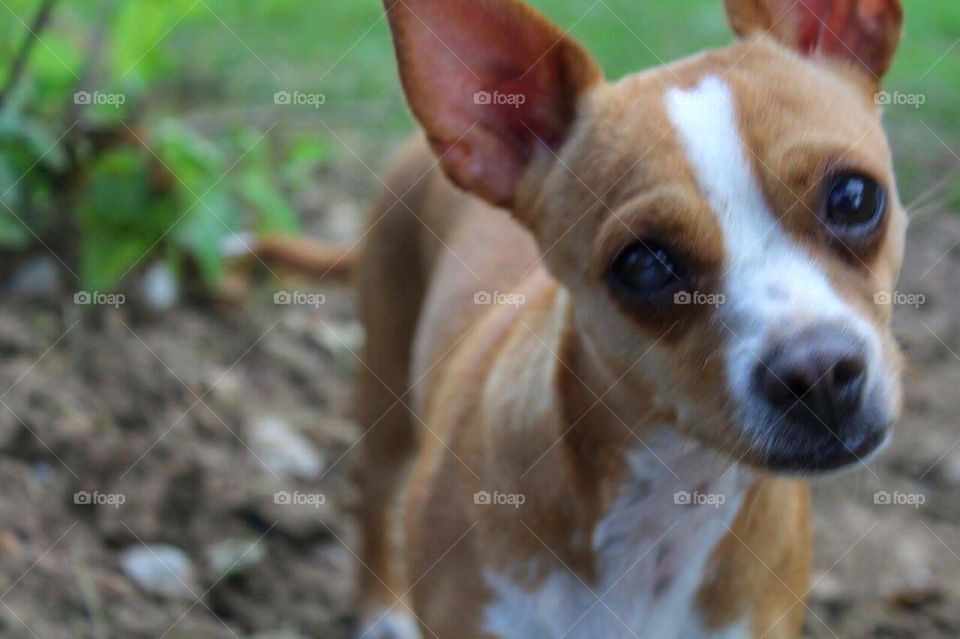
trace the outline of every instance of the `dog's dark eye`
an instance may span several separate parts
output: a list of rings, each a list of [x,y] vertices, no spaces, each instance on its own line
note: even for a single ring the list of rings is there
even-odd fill
[[[828,221],[832,224],[843,227],[862,227],[871,225],[881,218],[886,208],[886,192],[875,180],[863,175],[852,173],[845,173],[835,177],[831,182],[828,193],[826,213]]]
[[[615,286],[625,292],[650,296],[664,292],[681,280],[681,273],[673,257],[663,247],[651,242],[639,242],[624,249],[613,263],[611,275]]]

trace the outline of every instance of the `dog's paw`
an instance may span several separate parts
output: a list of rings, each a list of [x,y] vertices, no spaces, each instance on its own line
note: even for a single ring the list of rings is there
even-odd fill
[[[360,629],[357,635],[357,639],[422,639],[416,620],[412,615],[405,611],[391,610],[391,611],[368,616],[361,625]]]

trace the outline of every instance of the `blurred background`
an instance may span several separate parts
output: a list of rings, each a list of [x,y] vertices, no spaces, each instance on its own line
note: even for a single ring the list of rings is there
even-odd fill
[[[346,243],[360,236],[368,202],[393,151],[413,129],[400,93],[385,21],[378,1],[226,0],[0,0],[0,465],[0,636],[12,638],[347,638],[357,539],[347,512],[355,498],[348,472],[357,431],[351,419],[351,378],[362,339],[349,289],[293,281],[262,265],[229,269],[226,255],[241,249],[251,233],[281,232]],[[960,305],[956,277],[960,254],[960,15],[953,3],[907,0],[907,35],[887,84],[886,119],[895,149],[902,196],[913,217],[905,274],[896,296],[896,330],[909,356],[906,415],[894,446],[868,468],[816,483],[817,575],[810,594],[807,637],[885,638],[960,637]],[[731,41],[720,0],[533,0],[538,7],[588,45],[612,78]]]

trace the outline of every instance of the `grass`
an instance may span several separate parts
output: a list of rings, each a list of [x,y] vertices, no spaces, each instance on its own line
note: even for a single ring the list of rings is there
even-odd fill
[[[178,68],[164,83],[150,88],[152,117],[203,114],[222,121],[225,136],[232,124],[256,122],[268,126],[278,119],[282,120],[275,133],[293,139],[314,138],[330,146],[339,162],[357,169],[359,180],[376,186],[363,163],[378,171],[384,166],[384,148],[413,130],[398,84],[392,50],[380,0],[349,0],[314,2],[275,0],[254,3],[243,0],[166,0],[148,28],[159,36],[154,47],[134,40],[125,56],[137,60],[136,69],[163,66]],[[886,115],[897,158],[904,201],[908,202],[960,163],[960,14],[951,2],[907,2],[907,33],[887,83],[888,90],[925,96],[922,107],[890,106]],[[732,41],[720,0],[598,0],[594,3],[569,0],[529,0],[588,47],[613,78]],[[278,90],[324,93],[327,101],[320,109],[274,109],[272,94]],[[76,21],[61,20],[59,28],[61,38],[72,38]],[[10,0],[26,21],[31,13],[28,0]],[[960,189],[954,179],[953,195],[960,205]],[[18,23],[10,20],[3,31],[17,30]],[[126,82],[136,81],[138,72],[126,74]],[[131,4],[154,0],[130,0]],[[39,47],[40,58],[48,53]]]
[[[294,83],[307,83],[322,76],[321,89],[330,96],[327,123],[336,130],[357,129],[358,134],[380,139],[413,129],[403,107],[387,32],[377,0],[328,3],[317,13],[322,25],[314,32],[304,28],[303,16],[296,12],[286,15],[290,52],[296,52],[296,62],[286,66]],[[909,202],[960,163],[960,58],[960,14],[950,3],[938,2],[908,2],[906,35],[886,84],[887,90],[923,95],[927,101],[920,107],[889,106],[886,117],[896,155],[904,201]],[[688,0],[668,3],[661,0],[601,0],[593,4],[568,0],[531,0],[533,4],[586,45],[600,61],[610,78],[615,78],[711,47],[723,46],[733,40],[720,0]],[[960,205],[959,178],[954,181],[952,194]],[[269,33],[249,31],[251,39],[269,38]]]

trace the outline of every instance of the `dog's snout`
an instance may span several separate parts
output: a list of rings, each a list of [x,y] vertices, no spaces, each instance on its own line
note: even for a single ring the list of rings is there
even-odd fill
[[[848,419],[858,411],[863,401],[865,381],[867,369],[863,344],[848,333],[829,326],[817,326],[799,332],[781,340],[772,346],[757,368],[758,384],[763,395],[773,408],[796,421],[839,430]]]

